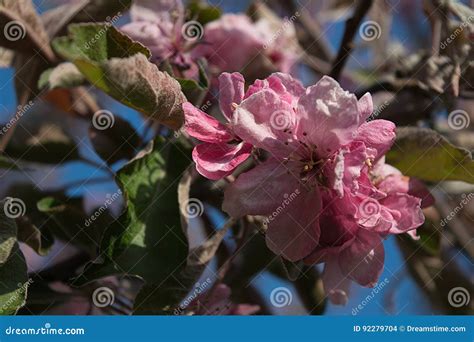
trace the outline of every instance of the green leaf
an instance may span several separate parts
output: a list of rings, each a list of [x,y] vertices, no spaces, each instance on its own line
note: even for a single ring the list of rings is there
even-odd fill
[[[74,64],[66,62],[60,64],[54,68],[47,69],[42,73],[38,82],[38,88],[41,89],[46,88],[50,89],[63,88],[71,88],[79,86],[86,84],[86,79],[77,68]]]
[[[470,183],[474,183],[474,163],[471,153],[464,149],[452,145],[448,140],[438,133],[430,129],[411,127],[406,127],[397,129],[397,139],[392,149],[387,155],[387,162],[400,170],[406,175],[415,177],[427,181],[436,182],[450,180],[464,181]]]
[[[159,71],[156,65],[148,61],[151,52],[140,43],[135,42],[112,26],[104,23],[100,24],[74,24],[69,26],[69,36],[53,39],[53,47],[62,57],[75,64],[89,82],[117,100],[174,129],[179,128],[183,122],[183,112],[181,106],[185,99],[178,82],[166,73]]]
[[[190,17],[195,20],[199,21],[200,23],[204,25],[212,21],[217,20],[221,16],[222,12],[219,7],[213,6],[203,2],[199,0],[192,0],[188,5],[188,9],[190,13]]]
[[[16,237],[17,233],[17,227],[13,218],[7,217],[4,209],[8,199],[0,202],[0,257],[0,315],[14,314],[25,302],[27,285],[27,269],[25,260],[22,253],[19,248]]]
[[[9,199],[5,199],[7,200],[0,201],[0,266],[5,264],[5,263],[10,256],[15,245],[17,240],[17,227],[15,223],[14,219],[7,217],[6,213],[8,212],[7,208]]]
[[[8,158],[0,154],[0,168],[9,169],[14,169],[14,170],[18,169],[18,168],[15,163]]]
[[[189,157],[178,146],[158,138],[118,172],[117,179],[127,202],[127,211],[123,216],[107,229],[102,244],[101,250],[106,258],[104,265],[92,265],[85,273],[85,277],[78,279],[78,283],[109,274],[127,273],[138,276],[150,283],[158,283],[162,282],[185,267],[188,253],[188,243],[181,226],[177,189],[180,177],[190,163]]]
[[[16,313],[25,303],[27,291],[29,284],[27,273],[27,268],[25,259],[17,243],[15,244],[11,255],[4,265],[0,266],[0,315],[11,315]]]

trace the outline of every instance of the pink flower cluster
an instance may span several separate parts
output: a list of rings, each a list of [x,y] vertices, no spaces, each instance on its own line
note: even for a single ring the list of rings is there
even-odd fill
[[[257,149],[264,160],[240,176],[225,190],[223,210],[235,218],[247,215],[257,215],[269,218],[266,234],[267,246],[275,253],[291,261],[304,260],[307,264],[325,263],[323,278],[326,292],[333,303],[344,304],[347,300],[351,280],[363,286],[374,286],[383,270],[384,260],[383,239],[392,234],[410,233],[416,239],[416,229],[425,222],[421,207],[431,205],[432,197],[421,183],[403,176],[399,171],[385,163],[384,155],[391,147],[395,138],[395,124],[385,120],[366,121],[373,111],[372,97],[368,93],[358,100],[355,95],[343,90],[336,80],[326,76],[314,85],[307,88],[288,74],[276,73],[263,80],[258,80],[244,91],[244,78],[238,73],[220,75],[220,107],[227,122],[223,124],[188,103],[184,104],[187,134],[203,142],[195,147],[193,157],[198,170],[203,176],[215,180],[229,175]]]
[[[123,26],[121,30],[135,40],[140,42],[150,49],[153,61],[160,63],[167,60],[175,67],[175,71],[180,72],[186,77],[192,78],[197,76],[197,70],[196,61],[202,58],[206,59],[213,74],[218,74],[224,71],[234,71],[241,70],[251,65],[257,70],[262,68],[264,63],[268,63],[278,70],[288,72],[292,69],[297,57],[297,43],[296,34],[291,23],[287,22],[284,30],[268,20],[262,19],[254,24],[245,14],[226,14],[217,20],[209,23],[203,27],[194,22],[189,30],[194,30],[194,37],[187,37],[187,23],[185,23],[185,10],[181,0],[166,0],[162,1],[144,0],[135,0],[130,10],[131,22]],[[238,44],[239,49],[237,54],[235,48]],[[275,29],[282,31],[278,35]]]

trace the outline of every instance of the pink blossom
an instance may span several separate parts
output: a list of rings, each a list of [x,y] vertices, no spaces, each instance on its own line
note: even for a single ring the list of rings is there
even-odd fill
[[[181,0],[167,0],[163,1],[143,0],[137,0],[133,2],[130,12],[131,18],[131,23],[124,25],[121,30],[135,40],[140,42],[150,49],[153,61],[160,63],[165,60],[169,60],[171,64],[190,77],[196,73],[196,66],[189,52],[190,48],[189,43],[183,36],[182,31],[185,16],[183,4]]]
[[[290,72],[296,60],[297,50],[295,43],[294,28],[292,24],[287,25],[277,33],[279,28],[264,19],[258,20],[255,24],[244,14],[225,14],[221,18],[206,25],[204,31],[203,42],[193,50],[193,57],[206,57],[214,74],[226,71],[230,72],[245,70],[251,66],[257,70],[262,68],[262,56],[268,59],[269,63],[278,70],[284,72]],[[238,51],[235,50],[238,45]]]
[[[218,284],[217,286],[197,297],[189,306],[186,311],[187,314],[200,315],[251,315],[259,311],[260,309],[259,305],[241,304],[237,304],[231,301],[230,297],[231,295],[231,290],[226,284]]]
[[[183,108],[185,115],[185,129],[188,134],[202,142],[194,148],[192,155],[199,173],[208,178],[214,180],[220,179],[232,173],[236,167],[245,161],[250,155],[252,146],[244,142],[233,132],[232,127],[228,124],[224,124],[194,106],[190,102],[183,103]],[[235,107],[245,98],[244,89],[244,79],[242,75],[238,73],[223,73],[219,78],[219,102],[222,113],[226,120],[231,120]]]
[[[223,209],[233,217],[240,217],[244,215],[260,215],[269,217],[266,238],[268,247],[275,253],[293,261],[304,259],[309,263],[325,262],[324,278],[326,290],[331,300],[337,303],[344,303],[347,298],[349,284],[353,280],[363,286],[374,286],[382,272],[384,261],[383,239],[390,234],[412,232],[425,221],[421,210],[422,200],[412,194],[420,196],[425,192],[414,183],[410,184],[398,171],[384,164],[383,156],[390,148],[395,138],[395,127],[393,123],[383,120],[365,122],[373,110],[371,97],[368,93],[359,100],[352,94],[343,90],[335,80],[325,75],[317,84],[306,89],[289,75],[276,74],[267,80],[279,78],[279,87],[251,87],[247,92],[252,93],[237,106],[230,121],[234,133],[247,143],[268,152],[268,159],[240,176],[226,189]],[[289,201],[285,200],[293,193],[298,193]]]

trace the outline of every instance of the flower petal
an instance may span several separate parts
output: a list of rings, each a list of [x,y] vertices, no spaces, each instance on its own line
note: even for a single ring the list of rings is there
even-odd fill
[[[423,224],[425,219],[421,207],[421,199],[407,194],[399,193],[394,193],[379,201],[381,204],[388,209],[396,221],[396,224],[390,228],[389,233],[396,234],[404,233],[415,228],[417,228]]]
[[[379,235],[376,233],[369,232],[361,229],[358,233],[354,242],[347,248],[342,251],[339,257],[339,265],[343,273],[361,285],[372,287],[376,284],[382,272],[384,264],[384,250],[383,243]]]
[[[337,257],[333,257],[326,261],[324,269],[322,276],[324,289],[326,294],[332,303],[338,305],[346,305],[347,303],[350,289],[351,281],[348,277],[343,274],[339,266],[338,259]]]
[[[196,168],[199,173],[205,177],[212,180],[217,180],[231,174],[237,166],[244,162],[250,155],[251,149],[251,145],[241,142],[240,144],[234,145],[222,143],[223,144],[215,144],[205,143],[197,145],[193,150],[192,157],[196,164]]]
[[[229,121],[232,116],[234,111],[233,103],[240,104],[244,96],[244,87],[245,83],[244,78],[240,73],[236,72],[232,73],[222,73],[219,77],[219,102],[220,108],[223,114]]]
[[[232,122],[233,130],[242,140],[252,144],[269,152],[275,156],[286,157],[296,148],[291,145],[284,144],[292,137],[291,132],[294,132],[294,128],[296,124],[296,117],[293,108],[286,102],[282,100],[273,90],[268,89],[264,89],[246,98],[235,111],[233,115]]]
[[[277,198],[277,206],[272,214],[268,218],[268,228],[266,234],[266,241],[267,245],[275,254],[280,255],[291,261],[298,261],[309,255],[315,248],[318,244],[320,232],[319,223],[319,218],[322,206],[320,194],[317,186],[315,189],[309,190],[302,188],[293,191],[292,195],[286,194],[285,198],[279,203]]]
[[[297,136],[300,137],[307,135],[310,142],[316,145],[319,150],[321,157],[329,155],[344,145],[353,140],[356,131],[359,125],[358,108],[358,103],[355,95],[343,90],[340,86],[337,81],[325,75],[316,85],[307,88],[306,94],[301,97],[299,101],[297,110],[299,119],[298,125]]]
[[[191,136],[202,141],[212,143],[221,143],[229,141],[233,139],[233,136],[226,126],[214,118],[195,107],[190,102],[184,102],[183,107],[185,118],[185,128],[187,133]]]
[[[287,168],[275,159],[270,159],[248,171],[242,174],[231,184],[227,188],[224,194],[223,210],[233,217],[238,218],[247,215],[269,215],[278,208],[281,202],[285,199],[284,194],[290,194],[300,187],[299,181],[290,174],[288,174]]]
[[[367,120],[373,112],[374,108],[372,98],[370,93],[366,93],[358,100],[359,118],[359,122],[362,123]]]
[[[394,142],[396,137],[395,130],[396,127],[394,123],[386,120],[374,120],[363,124],[358,128],[357,132],[357,136],[356,140],[364,142],[367,148],[374,148],[377,152],[375,159],[376,161],[381,157],[390,149]]]

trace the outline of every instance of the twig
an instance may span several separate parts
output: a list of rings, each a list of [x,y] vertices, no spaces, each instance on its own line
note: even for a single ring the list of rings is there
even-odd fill
[[[357,30],[362,20],[369,10],[372,4],[373,0],[361,0],[356,8],[352,17],[347,20],[343,37],[341,45],[336,58],[333,63],[331,71],[329,75],[335,79],[339,79],[341,73],[349,56],[352,51],[353,47],[353,40]]]

